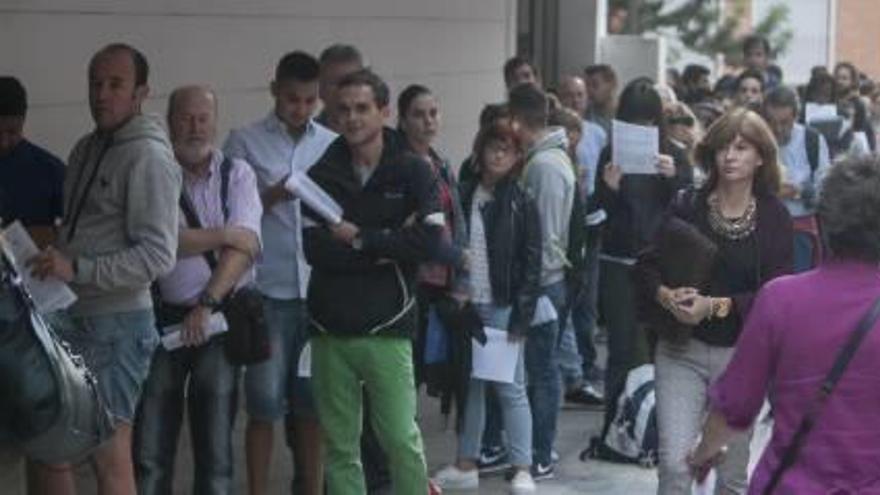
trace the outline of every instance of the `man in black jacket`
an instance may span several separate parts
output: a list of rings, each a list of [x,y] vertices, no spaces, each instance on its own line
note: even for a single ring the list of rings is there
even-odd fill
[[[311,226],[304,229],[304,252],[313,269],[307,298],[312,330],[312,369],[315,400],[326,437],[326,477],[329,494],[365,493],[363,474],[358,460],[362,398],[362,382],[370,400],[372,425],[384,450],[388,453],[395,494],[425,493],[428,483],[421,436],[415,420],[416,404],[410,337],[416,326],[414,275],[417,264],[428,259],[439,247],[443,217],[430,168],[417,157],[404,153],[398,138],[383,125],[389,114],[389,90],[383,81],[367,69],[346,76],[338,85],[337,113],[342,136],[336,140],[308,175],[341,206],[343,219],[336,224]]]

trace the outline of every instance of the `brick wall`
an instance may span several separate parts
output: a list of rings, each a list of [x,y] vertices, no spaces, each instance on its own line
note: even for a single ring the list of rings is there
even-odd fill
[[[862,71],[875,79],[880,79],[880,0],[838,0],[838,12],[836,46],[836,61],[851,61]]]

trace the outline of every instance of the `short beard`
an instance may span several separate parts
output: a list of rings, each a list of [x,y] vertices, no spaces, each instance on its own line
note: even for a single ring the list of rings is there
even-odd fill
[[[211,147],[209,143],[182,143],[174,145],[175,156],[182,165],[194,165],[199,164],[210,157],[211,151]]]

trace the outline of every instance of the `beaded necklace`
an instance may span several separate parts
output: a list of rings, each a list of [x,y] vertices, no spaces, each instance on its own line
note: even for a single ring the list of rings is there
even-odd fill
[[[734,218],[726,218],[721,211],[718,195],[713,193],[706,199],[709,207],[708,216],[708,223],[712,230],[718,234],[726,238],[734,241],[743,239],[754,233],[756,226],[756,201],[754,197],[750,198],[749,204],[742,216]]]

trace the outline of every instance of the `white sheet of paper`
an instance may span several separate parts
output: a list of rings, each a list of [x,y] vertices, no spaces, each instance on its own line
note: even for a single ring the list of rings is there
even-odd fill
[[[692,490],[691,495],[712,495],[715,493],[715,489],[716,481],[717,477],[715,469],[712,469],[707,476],[703,483],[698,483],[694,481]]]
[[[487,343],[482,347],[476,340],[472,340],[472,378],[504,383],[513,383],[522,341],[510,342],[506,331],[488,327],[483,327],[487,337]]]
[[[818,121],[823,121],[834,120],[838,118],[838,110],[836,104],[820,104],[807,102],[805,108],[805,121],[808,123]]]
[[[75,293],[71,290],[67,284],[57,278],[51,277],[41,280],[32,276],[31,271],[25,264],[29,259],[38,254],[39,250],[26,230],[19,221],[16,221],[0,233],[0,247],[9,259],[22,279],[25,287],[31,295],[38,313],[45,314],[67,308],[77,300]]]
[[[531,326],[538,326],[558,319],[558,315],[554,306],[547,295],[538,297],[536,307]]]
[[[182,346],[181,336],[182,324],[177,324],[168,326],[163,328],[161,340],[163,346],[167,351],[172,351]],[[211,315],[208,322],[207,334],[209,338],[221,333],[228,331],[228,323],[222,312],[216,312]]]
[[[301,378],[311,378],[312,365],[311,348],[311,343],[307,342],[303,348],[300,355],[298,365],[298,370],[297,375]]]
[[[620,167],[624,174],[633,174],[652,175],[658,173],[656,167],[659,150],[659,133],[657,127],[636,125],[616,120],[612,120],[612,163]]]
[[[332,225],[341,222],[343,210],[333,199],[302,171],[296,170],[291,173],[285,185],[286,189],[299,198],[303,203],[314,211],[322,218]]]
[[[588,226],[595,226],[600,224],[607,219],[607,214],[604,209],[598,209],[591,213],[586,216],[585,224]]]

